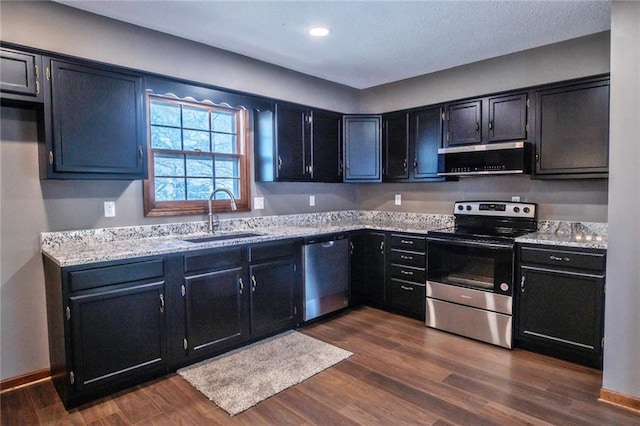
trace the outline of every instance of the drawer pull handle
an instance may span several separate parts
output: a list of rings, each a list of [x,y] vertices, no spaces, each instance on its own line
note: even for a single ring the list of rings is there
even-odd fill
[[[560,257],[552,255],[551,255],[548,257],[552,260],[557,261],[563,262],[561,261],[569,262],[570,260],[570,258],[566,257]]]
[[[415,289],[412,287],[404,286],[404,285],[399,288],[403,289],[401,290],[412,291]]]
[[[411,271],[407,271],[401,270],[400,273],[404,275],[411,275],[409,276],[413,275],[413,272]]]
[[[400,241],[402,244],[406,244],[413,245],[413,241],[408,240],[404,240],[404,239]]]
[[[400,258],[404,260],[413,260],[413,256],[411,256],[401,255]]]

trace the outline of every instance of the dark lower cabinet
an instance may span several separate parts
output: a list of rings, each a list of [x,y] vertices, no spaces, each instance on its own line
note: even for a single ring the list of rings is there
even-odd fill
[[[350,306],[356,306],[365,304],[377,307],[385,307],[385,246],[386,236],[384,232],[364,231],[350,235],[350,278],[351,282],[350,295]]]
[[[426,307],[426,241],[424,236],[391,233],[388,240],[389,244],[387,270],[386,294],[388,302],[394,309],[404,314],[424,320]]]
[[[517,331],[517,343],[520,347],[555,356],[597,368],[602,368],[604,305],[604,259],[605,255],[603,251],[586,251],[578,249],[560,249],[552,247],[524,246],[520,248],[519,278],[520,282],[516,292],[518,324]]]
[[[296,264],[290,259],[283,259],[250,266],[251,294],[251,330],[253,336],[260,336],[293,326],[296,322],[298,309],[295,298]]]

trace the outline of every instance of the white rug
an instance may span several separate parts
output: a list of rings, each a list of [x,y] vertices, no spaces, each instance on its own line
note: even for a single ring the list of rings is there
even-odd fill
[[[290,331],[281,334],[202,362],[178,370],[179,374],[202,393],[232,416],[240,413],[267,398],[312,376],[352,355],[352,353],[298,332]]]

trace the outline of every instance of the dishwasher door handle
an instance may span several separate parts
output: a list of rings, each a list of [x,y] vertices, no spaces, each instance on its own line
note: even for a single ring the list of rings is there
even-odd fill
[[[335,243],[335,241],[330,241],[322,243],[322,247],[326,248],[333,247]]]

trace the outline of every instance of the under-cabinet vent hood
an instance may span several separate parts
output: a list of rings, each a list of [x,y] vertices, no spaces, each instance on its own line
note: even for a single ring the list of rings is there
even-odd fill
[[[526,142],[525,141],[476,145],[442,148],[438,149],[438,176],[471,176],[517,174],[528,174],[531,170],[531,145]]]

